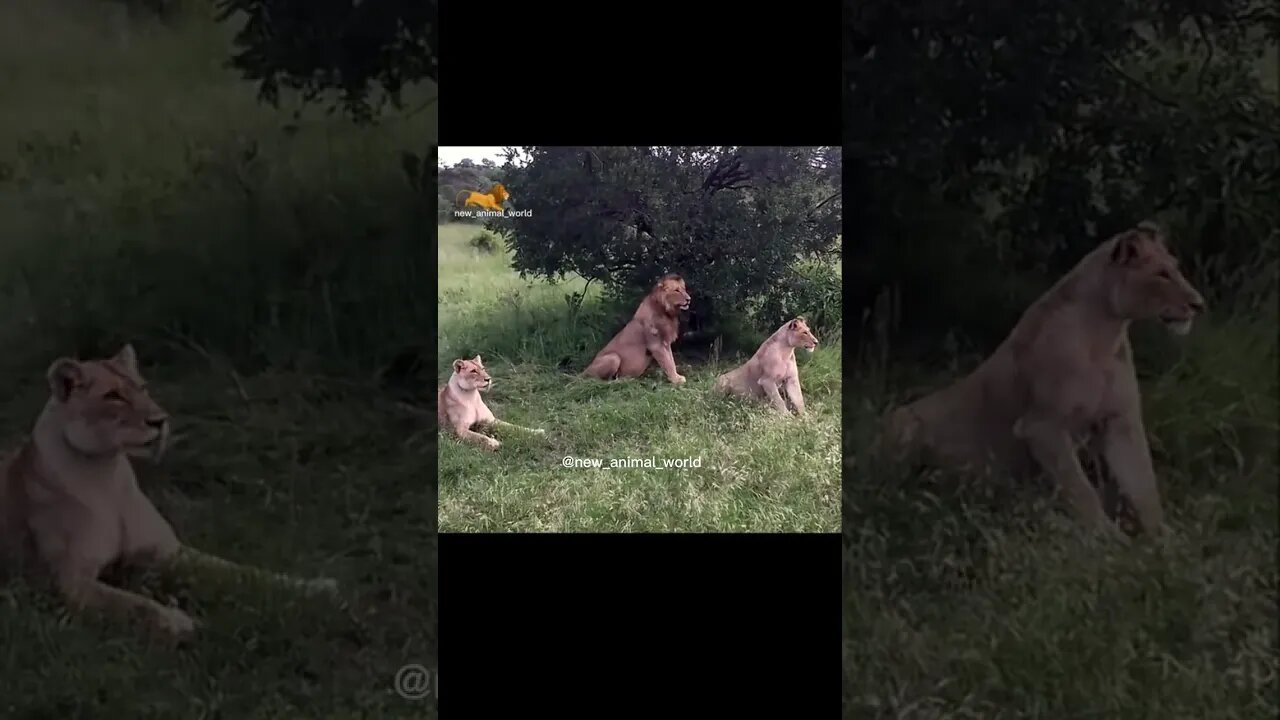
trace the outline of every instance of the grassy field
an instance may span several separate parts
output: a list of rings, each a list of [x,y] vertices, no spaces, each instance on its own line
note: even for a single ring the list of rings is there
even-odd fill
[[[845,389],[851,471],[844,495],[844,716],[851,718],[1120,718],[1239,719],[1277,716],[1277,556],[1278,526],[1277,308],[1274,296],[1266,304],[1234,314],[1210,314],[1184,342],[1176,342],[1152,328],[1135,328],[1147,426],[1172,535],[1159,541],[1140,540],[1128,547],[1096,544],[1084,538],[1048,487],[1018,487],[1004,481],[935,473],[913,475],[853,452],[871,439],[877,418],[903,387],[941,385],[975,365],[977,357],[959,357],[948,372],[861,360]]]
[[[431,300],[418,291],[431,260],[422,232],[429,203],[412,192],[400,169],[400,151],[423,151],[435,138],[435,121],[430,112],[362,128],[312,107],[294,121],[288,96],[280,111],[257,103],[256,89],[225,68],[231,31],[197,10],[170,27],[123,16],[123,4],[72,0],[24,1],[0,5],[0,272],[0,341],[0,432],[10,448],[29,430],[48,394],[43,372],[57,355],[103,356],[132,340],[156,397],[173,415],[177,440],[163,467],[143,469],[142,485],[187,543],[236,561],[302,575],[330,575],[342,584],[341,600],[304,599],[268,588],[202,577],[177,581],[143,576],[126,578],[127,586],[181,606],[204,626],[191,646],[172,650],[140,638],[130,625],[90,614],[71,616],[55,598],[19,581],[0,586],[0,715],[4,717],[164,718],[435,717],[435,699],[407,700],[394,691],[394,674],[407,663],[436,667],[434,446],[427,422],[398,408],[403,395],[374,380],[376,371],[423,338]]]
[[[655,370],[640,380],[607,383],[576,377],[635,308],[608,309],[593,291],[576,313],[564,297],[583,288],[581,279],[556,285],[523,282],[511,268],[506,253],[480,254],[466,244],[479,228],[457,224],[440,226],[437,382],[446,383],[452,359],[481,355],[495,382],[485,401],[501,420],[548,431],[544,437],[498,432],[502,448],[494,454],[442,437],[439,452],[439,515],[441,531],[796,531],[835,532],[839,525],[841,349],[838,337],[819,334],[820,347],[813,355],[797,354],[808,413],[804,419],[785,419],[767,410],[710,395],[715,376],[750,356],[728,357],[690,363],[675,344],[677,365],[688,383],[671,387]],[[697,460],[701,467],[686,469],[645,468],[587,469],[562,467],[564,457],[601,460],[638,458]],[[768,333],[762,328],[753,340],[757,345]]]

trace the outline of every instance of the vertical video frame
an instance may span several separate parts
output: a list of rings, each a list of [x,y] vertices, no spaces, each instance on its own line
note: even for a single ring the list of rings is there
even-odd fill
[[[438,383],[440,528],[447,532],[831,532],[839,526],[842,329],[841,153],[838,147],[679,147],[441,146],[438,158]]]

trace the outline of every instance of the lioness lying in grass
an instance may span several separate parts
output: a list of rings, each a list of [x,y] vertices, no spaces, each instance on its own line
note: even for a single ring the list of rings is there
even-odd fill
[[[196,625],[181,609],[162,605],[151,598],[106,584],[99,579],[106,567],[118,563],[167,569],[192,568],[241,574],[309,591],[337,589],[332,579],[300,579],[231,563],[181,544],[171,527],[140,489],[128,456],[157,459],[164,453],[169,433],[169,416],[149,394],[132,347],[127,345],[113,358],[89,361],[60,358],[46,372],[51,395],[29,438],[3,466],[0,482],[0,569],[30,571],[48,578],[71,606],[78,608],[103,608],[141,616],[153,627],[174,638],[190,634]]]

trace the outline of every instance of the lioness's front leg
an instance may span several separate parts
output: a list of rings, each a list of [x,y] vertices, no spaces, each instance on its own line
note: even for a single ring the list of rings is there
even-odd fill
[[[1114,528],[1106,514],[1099,496],[1089,482],[1079,462],[1069,433],[1051,418],[1024,416],[1014,424],[1014,434],[1026,441],[1033,457],[1063,492],[1072,508],[1083,521],[1097,529]]]
[[[211,571],[274,584],[295,589],[309,595],[324,593],[334,593],[338,590],[337,582],[330,578],[300,578],[259,568],[238,564],[198,550],[183,544],[174,554],[167,558],[164,567],[168,570],[191,571]]]
[[[791,415],[785,403],[780,394],[777,383],[768,377],[763,377],[758,380],[758,384],[763,390],[768,400],[775,410],[784,415]]]
[[[536,428],[529,428],[510,423],[496,418],[494,418],[489,424],[495,427],[514,429],[526,432],[540,435],[545,434],[545,430]]]
[[[1163,513],[1154,470],[1144,429],[1140,418],[1119,417],[1109,420],[1104,426],[1102,439],[1104,456],[1120,490],[1132,504],[1140,526],[1143,530],[1153,533],[1159,532],[1163,525]]]
[[[469,427],[457,427],[455,430],[456,435],[464,441],[495,451],[500,447],[500,442],[495,439],[477,432],[472,431]]]
[[[903,462],[914,454],[918,454],[924,445],[923,421],[909,404],[893,409],[884,416],[878,446],[879,451],[898,462]]]
[[[658,338],[658,328],[650,328],[646,344],[648,352],[652,355],[670,382],[674,384],[683,384],[686,378],[677,372],[672,352],[670,346]]]
[[[71,607],[78,609],[90,608],[110,610],[122,614],[133,614],[142,616],[151,626],[170,636],[179,637],[191,634],[195,628],[195,623],[188,615],[179,609],[165,606],[148,597],[109,585],[97,579],[97,569],[78,565],[61,568],[56,575],[57,588]]]
[[[785,383],[786,392],[788,397],[795,408],[797,415],[805,415],[805,403],[799,381],[797,376],[793,375],[788,377]]]

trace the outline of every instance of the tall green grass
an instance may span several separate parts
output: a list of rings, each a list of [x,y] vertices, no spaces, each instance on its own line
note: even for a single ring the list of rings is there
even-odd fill
[[[247,363],[350,369],[375,367],[408,344],[421,342],[429,301],[419,290],[429,271],[426,199],[413,191],[399,167],[401,151],[421,152],[434,136],[434,119],[427,114],[387,118],[378,126],[360,129],[313,106],[294,122],[290,100],[280,112],[257,102],[255,88],[225,68],[232,28],[212,22],[209,6],[194,3],[175,27],[119,20],[116,3],[56,1],[7,4],[0,12],[0,107],[0,299],[12,310],[0,325],[0,339],[29,347],[40,358],[57,348],[90,348],[124,335],[158,339],[189,337]]]

